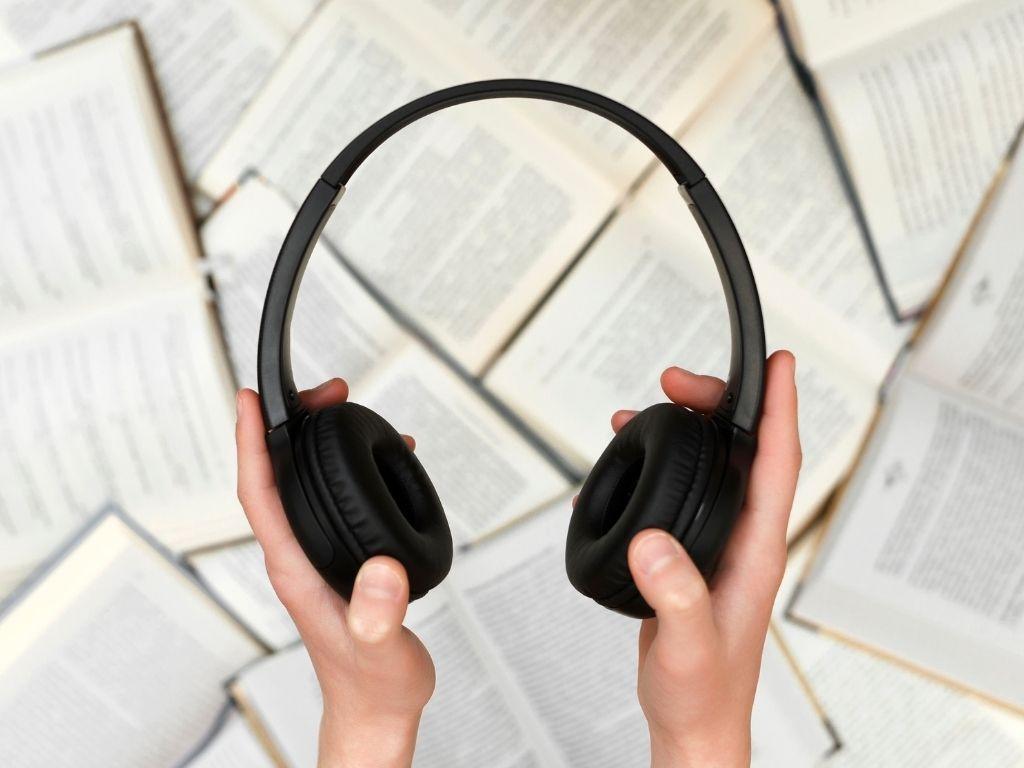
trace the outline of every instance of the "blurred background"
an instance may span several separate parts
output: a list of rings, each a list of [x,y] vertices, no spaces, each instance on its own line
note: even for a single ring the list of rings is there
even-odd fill
[[[11,766],[315,766],[320,700],[307,655],[270,585],[234,491],[233,395],[253,386],[262,297],[281,241],[309,188],[345,143],[388,110],[442,86],[503,76],[559,80],[595,90],[640,111],[682,142],[721,194],[749,252],[764,309],[768,347],[796,353],[804,463],[790,525],[790,563],[765,651],[752,724],[755,766],[1024,766],[1024,256],[1018,221],[1024,206],[1024,162],[1014,150],[1024,112],[1024,0],[843,2],[742,0],[497,0],[207,0],[203,1],[0,0],[0,656],[0,763]],[[567,585],[562,558],[571,498],[611,436],[610,414],[664,400],[657,378],[668,365],[724,376],[728,361],[727,317],[715,266],[670,177],[645,148],[616,126],[566,106],[517,99],[461,105],[423,119],[386,142],[354,175],[309,264],[293,321],[292,358],[300,387],[343,376],[356,399],[411,435],[447,511],[459,552],[446,584],[411,606],[409,622],[436,662],[439,686],[423,718],[417,766],[647,765],[647,729],[635,701],[635,623],[589,604]]]

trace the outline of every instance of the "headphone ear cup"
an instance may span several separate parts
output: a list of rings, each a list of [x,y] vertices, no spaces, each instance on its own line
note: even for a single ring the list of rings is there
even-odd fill
[[[358,568],[370,557],[387,554],[402,563],[408,575],[411,600],[422,596],[441,582],[450,570],[453,553],[451,534],[440,500],[424,468],[401,436],[387,421],[365,406],[347,402],[330,406],[312,414],[303,425],[301,437],[306,470],[322,515],[334,537],[349,557],[339,556],[322,572],[329,584],[349,599]]]
[[[655,615],[635,586],[628,566],[627,551],[632,538],[643,529],[658,528],[672,533],[680,542],[699,509],[707,488],[716,446],[716,430],[708,417],[669,402],[651,406],[635,416],[611,441],[584,482],[571,518],[566,545],[566,567],[569,580],[578,591],[610,609],[641,619]]]

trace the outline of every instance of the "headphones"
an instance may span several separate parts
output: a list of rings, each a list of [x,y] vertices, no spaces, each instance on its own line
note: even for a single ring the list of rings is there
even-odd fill
[[[293,378],[290,355],[290,323],[301,277],[316,241],[357,167],[389,137],[418,119],[449,106],[490,98],[532,98],[572,105],[608,118],[641,140],[671,172],[715,259],[730,316],[731,365],[723,397],[709,416],[671,403],[654,404],[635,416],[612,440],[584,482],[569,525],[565,558],[568,577],[577,590],[610,609],[641,619],[654,614],[633,583],[627,563],[627,548],[634,535],[645,528],[663,528],[680,541],[706,579],[711,576],[743,502],[754,453],[764,385],[765,341],[759,297],[746,253],[726,209],[699,167],[674,139],[642,115],[604,96],[572,86],[541,80],[501,79],[461,84],[420,97],[382,117],[350,142],[317,180],[289,228],[270,279],[259,331],[258,379],[269,450],[282,503],[292,530],[308,558],[334,590],[349,599],[360,564],[380,553],[396,558],[407,569],[411,600],[422,596],[446,577],[454,555],[451,534],[438,495],[418,459],[391,425],[370,409],[348,401],[312,413],[301,407]]]

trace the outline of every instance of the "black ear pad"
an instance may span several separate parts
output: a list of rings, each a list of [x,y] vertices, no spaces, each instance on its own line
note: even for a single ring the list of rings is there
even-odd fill
[[[439,498],[423,467],[400,435],[388,422],[371,410],[354,403],[340,403],[315,412],[304,422],[299,442],[314,502],[334,537],[336,557],[322,573],[333,587],[349,598],[358,567],[373,555],[389,555],[400,561],[408,573],[411,600],[422,596],[442,581],[451,567],[453,549],[451,534]]]
[[[659,528],[670,532],[680,541],[697,513],[706,491],[717,441],[715,429],[709,418],[669,402],[649,407],[634,417],[613,439],[594,466],[582,488],[570,522],[566,548],[566,567],[569,580],[578,591],[608,608],[638,618],[653,616],[653,612],[635,587],[627,564],[627,549],[634,535],[645,528]]]

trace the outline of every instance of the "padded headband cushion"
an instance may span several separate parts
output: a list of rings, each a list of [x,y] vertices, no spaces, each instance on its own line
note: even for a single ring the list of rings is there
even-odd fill
[[[340,403],[314,413],[304,430],[304,436],[311,441],[309,463],[316,485],[327,493],[325,516],[345,545],[357,548],[354,559],[360,563],[375,555],[389,555],[400,561],[408,573],[411,600],[420,597],[443,580],[451,566],[453,549],[450,530],[437,494],[425,470],[399,433],[386,421],[370,409],[354,403]]]
[[[665,529],[681,540],[701,503],[710,473],[715,443],[715,430],[707,417],[671,403],[660,403],[640,412],[618,433],[595,464],[580,493],[570,524],[566,548],[566,566],[569,580],[579,591],[607,607],[634,617],[650,617],[653,612],[637,591],[628,568],[627,549],[635,534],[647,528]]]

